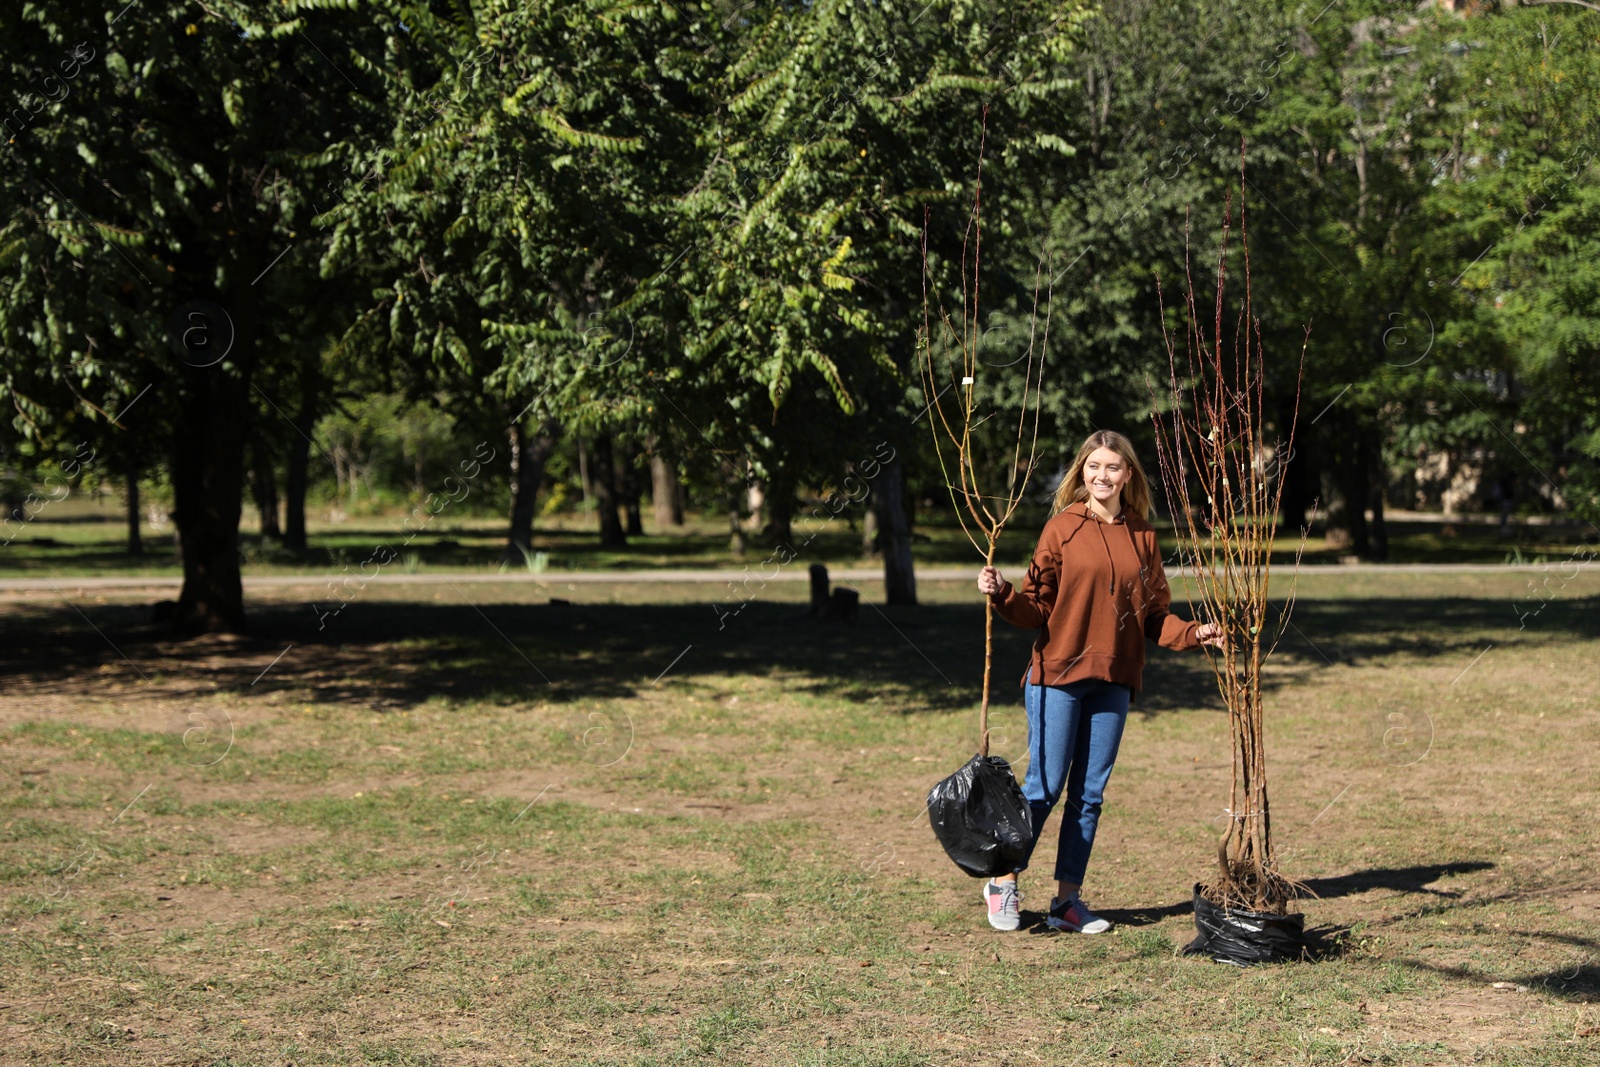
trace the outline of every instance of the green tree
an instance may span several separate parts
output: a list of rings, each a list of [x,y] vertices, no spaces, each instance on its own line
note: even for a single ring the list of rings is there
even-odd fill
[[[1050,328],[1052,365],[1043,386],[1040,460],[1049,468],[1062,469],[1088,431],[1116,426],[1150,447],[1151,384],[1167,375],[1160,291],[1182,291],[1187,262],[1210,263],[1228,191],[1238,186],[1241,162],[1258,182],[1293,155],[1292,135],[1264,130],[1262,124],[1306,57],[1302,26],[1316,15],[1257,0],[1138,1],[1097,8],[1082,25],[1082,44],[1066,57],[1063,68],[1074,89],[1050,119],[1051,132],[1074,150],[1023,174],[998,166],[996,195],[985,210],[1005,239],[993,240],[977,383],[985,405],[998,410],[1014,406],[1016,388],[1007,371],[1021,359],[1030,335],[1034,275],[1040,243],[1049,254],[1053,307]],[[1047,475],[1034,491],[1042,509],[1054,485]],[[1251,223],[1269,229],[1276,220],[1264,209]]]
[[[1248,197],[1259,304],[1269,328],[1265,341],[1287,365],[1302,346],[1301,324],[1311,323],[1299,456],[1289,473],[1301,475],[1286,501],[1287,520],[1297,523],[1312,496],[1326,508],[1328,542],[1374,559],[1388,555],[1384,505],[1389,455],[1408,411],[1423,403],[1445,362],[1418,359],[1419,352],[1437,351],[1435,331],[1452,316],[1459,297],[1438,282],[1451,257],[1434,233],[1425,208],[1449,142],[1458,59],[1440,25],[1456,22],[1446,11],[1402,10],[1378,2],[1333,7],[1290,32],[1294,55],[1249,129],[1251,139],[1276,148],[1250,170]]]
[[[511,431],[516,464],[509,543],[526,549],[539,470],[562,429],[606,443],[621,426],[637,441],[651,432],[650,407],[638,399],[641,351],[668,343],[633,321],[628,303],[665,259],[660,220],[664,198],[692,183],[692,135],[701,83],[708,77],[703,45],[673,4],[515,3],[480,0],[437,13],[416,11],[407,23],[429,61],[413,78],[388,81],[388,106],[400,115],[405,137],[371,151],[355,140],[336,148],[374,178],[331,217],[335,235],[324,270],[374,257],[404,265],[374,293],[375,303],[344,341],[352,347],[392,350],[414,380],[437,379],[459,396],[494,405]]]
[[[966,214],[986,134],[997,188],[1034,182],[1072,151],[1057,132],[1074,98],[1065,70],[1083,8],[1031,2],[863,4],[826,0],[805,6],[777,5],[744,14],[751,29],[725,72],[721,100],[698,141],[706,165],[678,211],[675,242],[687,251],[648,285],[645,295],[682,321],[683,355],[650,370],[662,400],[695,430],[685,443],[721,456],[732,488],[753,474],[777,506],[774,535],[789,540],[789,499],[801,482],[833,483],[883,441],[900,456],[926,440],[911,389],[921,306],[924,237],[936,270],[958,261]],[[886,580],[890,601],[914,602],[907,527],[899,521],[884,523]],[[885,465],[878,496],[890,517],[903,510],[904,464]],[[1036,255],[1041,234],[1018,227],[996,231]]]
[[[1600,15],[1573,7],[1516,7],[1469,23],[1471,43],[1461,62],[1459,110],[1449,172],[1430,200],[1430,219],[1459,260],[1464,307],[1444,341],[1447,353],[1458,344],[1481,356],[1474,365],[1453,375],[1442,400],[1455,415],[1455,434],[1497,452],[1522,503],[1545,508],[1564,501],[1591,524],[1600,523]]]
[[[7,8],[0,15],[0,77],[45,103],[9,129],[1,182],[16,210],[0,236],[8,273],[0,303],[0,358],[17,433],[52,435],[70,413],[82,412],[165,442],[185,569],[175,624],[180,632],[238,628],[245,623],[237,544],[244,452],[257,373],[264,362],[313,342],[318,308],[336,316],[340,293],[314,273],[324,239],[310,226],[319,189],[336,178],[323,154],[335,139],[382,128],[383,114],[368,103],[379,69],[403,65],[407,37],[380,7],[354,2],[337,6],[305,0],[270,5],[221,0],[202,9],[174,0],[154,0],[115,11],[80,0]],[[59,73],[44,81],[42,63]]]

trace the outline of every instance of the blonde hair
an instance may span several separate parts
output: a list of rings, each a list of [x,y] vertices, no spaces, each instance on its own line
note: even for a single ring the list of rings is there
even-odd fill
[[[1053,513],[1059,513],[1070,505],[1087,499],[1089,495],[1084,482],[1083,468],[1089,456],[1098,449],[1105,448],[1117,453],[1127,464],[1131,475],[1121,492],[1122,506],[1136,514],[1142,519],[1148,520],[1152,507],[1152,500],[1147,477],[1129,439],[1121,433],[1103,430],[1092,433],[1083,443],[1057,489],[1054,501]]]

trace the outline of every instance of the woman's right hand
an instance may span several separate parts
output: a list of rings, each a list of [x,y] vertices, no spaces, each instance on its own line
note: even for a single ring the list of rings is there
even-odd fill
[[[977,581],[979,591],[988,597],[995,597],[1005,586],[1005,581],[998,569],[992,566],[986,566],[980,571]]]

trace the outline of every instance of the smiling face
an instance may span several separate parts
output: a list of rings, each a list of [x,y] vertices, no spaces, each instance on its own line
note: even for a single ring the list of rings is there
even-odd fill
[[[1098,503],[1108,512],[1114,514],[1119,510],[1121,492],[1132,476],[1132,472],[1126,460],[1117,452],[1109,448],[1101,447],[1092,452],[1085,461],[1082,470],[1083,481],[1091,499]]]
[[[1131,442],[1117,431],[1099,430],[1089,435],[1080,446],[1056,489],[1053,514],[1058,514],[1073,504],[1085,504],[1103,520],[1111,521],[1128,508],[1139,519],[1147,519],[1151,511],[1149,483]]]

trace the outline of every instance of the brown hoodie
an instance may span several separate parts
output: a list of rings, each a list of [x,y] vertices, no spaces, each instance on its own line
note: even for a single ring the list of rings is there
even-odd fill
[[[1170,596],[1154,529],[1147,521],[1125,509],[1115,522],[1106,523],[1081,502],[1070,505],[1046,524],[1020,592],[1009,581],[991,598],[1000,616],[1022,628],[1043,628],[1033,649],[1028,682],[1057,686],[1095,678],[1125,684],[1136,692],[1141,688],[1146,638],[1177,651],[1200,647],[1195,635],[1198,624],[1169,614]]]

